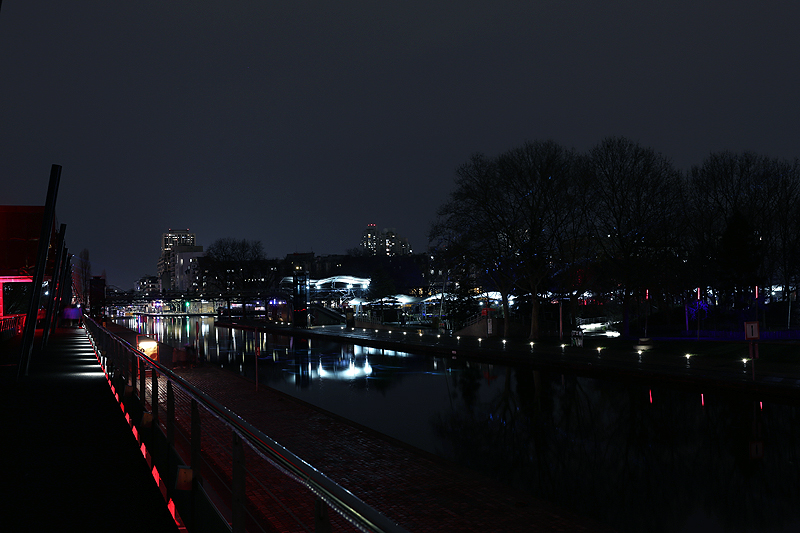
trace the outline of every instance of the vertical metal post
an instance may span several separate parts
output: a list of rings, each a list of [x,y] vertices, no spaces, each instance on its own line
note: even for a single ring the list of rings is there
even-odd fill
[[[57,240],[56,249],[56,258],[50,284],[50,297],[47,302],[47,308],[42,337],[42,347],[44,348],[47,344],[51,328],[54,318],[54,313],[57,314],[58,296],[58,289],[60,288],[61,266],[63,260],[66,252],[64,248],[64,237],[66,229],[66,224],[61,224]]]
[[[140,385],[139,390],[139,399],[143,410],[145,409],[146,393],[146,366],[142,358],[138,357],[137,358],[139,366],[139,381]]]
[[[68,248],[64,247],[63,253],[64,258],[62,262],[62,266],[59,280],[58,289],[57,301],[55,309],[56,315],[51,325],[50,335],[54,334],[59,321],[59,317],[58,313],[61,307],[61,304],[64,300],[65,289],[66,290],[68,286],[71,292],[71,265],[70,260],[71,256],[68,251]]]
[[[199,413],[199,407],[196,400],[192,398],[191,405],[191,459],[192,477],[194,481],[199,482],[200,480],[200,463],[201,459],[200,455],[201,445],[201,425]]]
[[[314,511],[315,533],[331,533],[332,529],[331,524],[329,519],[328,506],[321,498],[317,497],[315,501]]]
[[[46,268],[46,263],[55,213],[55,205],[62,167],[58,165],[52,165],[45,208],[42,219],[42,224],[34,273],[31,293],[31,298],[24,327],[21,355],[17,375],[18,380],[21,375],[28,376],[30,361],[32,354],[42,285]]]
[[[245,529],[245,510],[244,506],[245,494],[245,474],[244,451],[241,437],[235,432],[233,432],[232,467],[232,533],[244,533]]]
[[[166,474],[168,495],[171,496],[175,481],[173,471],[175,466],[171,464],[172,450],[174,443],[174,423],[175,413],[173,385],[171,380],[167,380],[167,399],[166,436],[167,440],[166,453]]]
[[[155,367],[152,371],[151,388],[151,400],[152,422],[152,432],[153,444],[155,443],[158,427],[158,373]]]
[[[190,518],[191,522],[191,531],[197,524],[196,502],[199,497],[198,492],[202,482],[201,475],[201,458],[200,454],[201,446],[201,427],[198,403],[193,397],[191,403],[191,458],[192,480],[192,489]]]
[[[130,360],[131,368],[131,384],[133,391],[133,396],[137,396],[137,391],[138,371],[138,359],[135,354],[131,352],[130,354],[131,362]],[[141,394],[137,397],[141,398]]]
[[[260,350],[260,337],[257,330],[254,333],[254,341],[255,345],[254,356],[254,369],[255,373],[254,377],[255,383],[255,390],[258,391],[259,381],[259,359],[261,351]]]

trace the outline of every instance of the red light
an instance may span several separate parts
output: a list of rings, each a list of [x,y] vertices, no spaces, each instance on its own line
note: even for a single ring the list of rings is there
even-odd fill
[[[763,410],[763,402],[759,402],[760,404],[760,409]]]
[[[704,406],[704,396],[701,392],[701,406]]]
[[[650,402],[652,405],[653,401],[652,394],[652,390],[649,391]]]

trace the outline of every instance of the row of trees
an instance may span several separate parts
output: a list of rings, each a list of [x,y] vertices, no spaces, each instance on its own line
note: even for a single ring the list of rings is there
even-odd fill
[[[622,302],[624,329],[628,333],[631,304],[647,295],[664,303],[683,301],[697,287],[713,289],[722,306],[735,307],[757,286],[781,284],[785,294],[796,288],[800,269],[800,168],[797,161],[773,159],[751,153],[716,152],[686,173],[678,171],[665,156],[625,138],[606,138],[587,153],[578,153],[551,141],[531,141],[492,158],[478,153],[457,170],[455,188],[447,202],[441,206],[429,236],[452,275],[463,286],[477,285],[499,291],[506,303],[510,294],[531,296],[531,338],[539,337],[539,299],[546,294],[572,299],[587,292],[600,299],[614,297]]]
[[[200,261],[201,282],[204,286],[204,290],[227,295],[268,291],[277,285],[275,261],[266,260],[261,241],[226,237],[218,239],[208,246],[205,255]]]

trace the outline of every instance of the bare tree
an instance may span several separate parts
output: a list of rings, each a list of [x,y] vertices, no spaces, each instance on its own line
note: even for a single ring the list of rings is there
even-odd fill
[[[207,248],[206,255],[208,267],[209,281],[217,291],[228,293],[240,293],[257,288],[262,285],[264,261],[263,247],[260,241],[249,241],[245,239],[222,238],[215,241]]]
[[[530,294],[532,305],[530,321],[530,338],[539,339],[539,299],[543,282],[552,275],[560,238],[574,212],[571,208],[569,194],[575,161],[574,154],[553,141],[533,141],[502,154],[498,159],[499,172],[497,186],[502,188],[509,226],[508,233],[513,240],[511,245],[515,259],[515,279],[517,286]]]
[[[454,257],[461,257],[479,273],[487,285],[491,284],[501,294],[504,316],[504,335],[508,334],[510,313],[508,299],[515,285],[514,268],[516,262],[514,244],[516,240],[513,234],[516,230],[514,215],[508,210],[507,192],[499,182],[497,161],[477,153],[456,171],[456,188],[451,194],[450,200],[439,209],[437,220],[430,233],[430,239],[441,250]]]
[[[693,238],[695,271],[700,271],[698,286],[703,287],[714,285],[721,289],[725,300],[732,306],[739,295],[753,288],[746,288],[768,278],[774,253],[778,210],[774,209],[775,202],[792,202],[792,192],[788,182],[782,182],[777,162],[750,152],[741,153],[719,152],[708,156],[701,165],[692,168],[689,181],[691,206],[690,224]]]
[[[623,306],[623,328],[626,335],[630,334],[630,306],[633,295],[657,281],[652,277],[663,265],[664,257],[675,256],[680,225],[682,178],[666,158],[625,138],[607,138],[590,151],[588,158],[589,186],[587,192],[592,200],[590,222],[593,236],[602,255],[601,260],[606,262],[619,287]]]

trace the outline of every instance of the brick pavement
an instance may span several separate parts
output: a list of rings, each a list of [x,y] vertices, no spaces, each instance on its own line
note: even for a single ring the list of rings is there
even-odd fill
[[[545,503],[421,451],[401,444],[274,390],[262,386],[257,392],[253,383],[232,373],[210,366],[175,370],[182,378],[218,401],[366,502],[411,532],[447,531],[452,532],[499,532],[608,531],[604,527],[560,511]],[[268,519],[277,531],[305,531],[304,527],[313,529],[313,497],[310,492],[280,475],[268,466],[252,466],[257,462],[253,453],[247,455],[248,469],[254,468],[266,481],[266,487],[248,483],[248,497],[258,505],[250,511]],[[230,475],[230,431],[210,416],[204,416],[203,451],[223,477]],[[177,409],[176,416],[180,424],[188,428],[187,409]],[[345,524],[338,520],[333,524],[336,531],[344,531]],[[219,444],[214,451],[212,436]],[[305,526],[297,524],[294,513]]]

